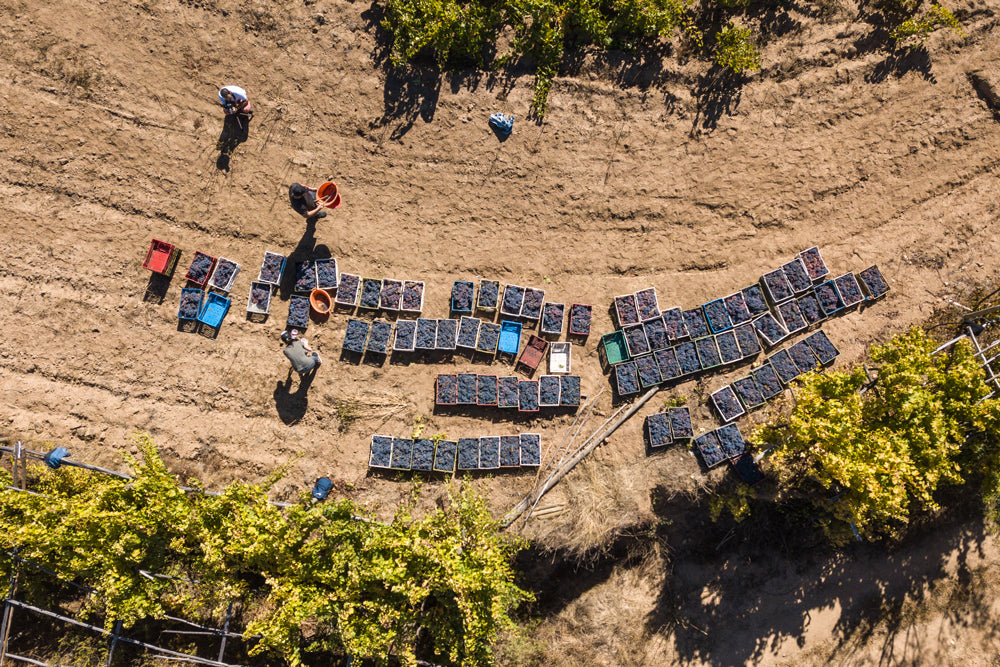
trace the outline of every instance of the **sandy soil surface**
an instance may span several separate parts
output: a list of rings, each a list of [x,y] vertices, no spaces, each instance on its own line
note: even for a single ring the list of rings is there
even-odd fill
[[[356,499],[389,514],[411,484],[367,471],[370,434],[409,435],[420,420],[425,432],[460,437],[538,431],[550,453],[573,422],[573,415],[522,417],[493,413],[434,411],[434,375],[444,372],[515,374],[508,363],[462,357],[355,364],[338,358],[349,313],[311,324],[306,335],[327,360],[306,392],[290,376],[277,334],[284,328],[289,290],[282,288],[266,323],[246,319],[243,306],[266,249],[299,259],[332,256],[347,273],[425,281],[425,316],[446,318],[452,280],[484,278],[545,289],[546,300],[594,304],[594,335],[573,345],[573,367],[591,397],[609,384],[598,363],[597,340],[613,327],[607,310],[613,296],[655,285],[662,306],[690,308],[740,289],[815,244],[835,275],[879,264],[893,290],[886,300],[823,325],[849,363],[870,344],[923,319],[961,284],[996,280],[1000,123],[969,82],[969,69],[1000,69],[995,2],[962,4],[965,35],[934,34],[927,55],[898,59],[870,46],[871,25],[852,20],[858,8],[844,5],[834,19],[819,23],[800,8],[789,12],[782,38],[764,47],[765,73],[737,90],[704,87],[705,63],[669,61],[662,68],[590,55],[554,84],[545,124],[525,121],[533,77],[415,71],[385,75],[378,7],[338,0],[268,3],[257,0],[143,0],[136,2],[7,2],[0,10],[0,230],[3,252],[0,262],[0,429],[37,447],[65,444],[78,459],[119,467],[133,429],[150,431],[174,469],[217,486],[235,479],[260,480],[278,465],[291,464],[274,496],[287,498],[325,474]],[[195,250],[241,262],[230,312],[216,337],[189,332],[175,319],[185,270]],[[632,469],[675,490],[696,488],[705,478],[696,460],[681,450],[646,459],[640,417],[664,404],[658,397],[594,455],[624,480]],[[213,100],[220,84],[244,85],[257,110],[246,141],[225,161],[216,149],[223,116]],[[339,183],[345,204],[311,229],[288,207],[287,188],[294,181],[315,185],[328,178]],[[475,480],[501,513],[531,488],[535,476],[522,473]],[[153,237],[175,243],[183,250],[178,273],[167,284],[140,267]],[[726,380],[715,376],[681,385],[662,397],[685,396],[701,432],[716,427],[704,398]],[[485,122],[498,109],[517,115],[514,134],[501,142]],[[650,488],[633,481],[634,518],[651,512]],[[607,389],[588,422],[591,429],[614,409]],[[725,664],[706,655],[688,655],[688,661]],[[440,493],[444,480],[430,481],[428,498]]]

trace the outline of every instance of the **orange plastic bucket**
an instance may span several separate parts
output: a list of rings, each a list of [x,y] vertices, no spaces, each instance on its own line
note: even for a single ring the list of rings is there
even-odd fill
[[[326,207],[335,209],[339,207],[342,202],[338,187],[334,182],[324,182],[318,189],[317,193],[319,202]]]
[[[324,290],[316,288],[310,294],[310,305],[315,312],[320,315],[325,315],[329,313],[331,306],[331,299],[328,293]]]

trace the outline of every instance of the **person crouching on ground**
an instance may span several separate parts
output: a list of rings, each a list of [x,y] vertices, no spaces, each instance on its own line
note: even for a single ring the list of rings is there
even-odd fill
[[[246,91],[240,87],[232,85],[226,85],[219,90],[219,101],[223,108],[226,115],[239,115],[249,120],[253,114],[252,108],[247,96]]]
[[[324,209],[323,205],[319,203],[316,196],[317,192],[317,188],[311,188],[294,182],[289,189],[289,193],[291,205],[295,211],[310,221],[320,218],[326,217],[327,213]]]
[[[286,346],[283,351],[285,356],[289,359],[293,369],[302,376],[312,373],[321,365],[322,361],[318,353],[311,348],[306,339],[298,337],[298,331],[294,329],[282,332],[281,337]]]

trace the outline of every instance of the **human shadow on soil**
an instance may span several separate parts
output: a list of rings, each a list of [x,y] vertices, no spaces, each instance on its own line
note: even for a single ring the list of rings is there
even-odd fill
[[[680,662],[727,666],[759,663],[785,640],[803,645],[818,612],[836,613],[831,635],[839,652],[848,655],[883,632],[882,661],[895,664],[914,657],[898,655],[896,641],[915,621],[913,608],[932,594],[948,597],[947,619],[958,625],[988,627],[992,620],[985,586],[976,584],[984,576],[969,564],[990,537],[984,532],[981,513],[971,504],[919,529],[899,545],[853,543],[840,549],[830,546],[805,506],[780,512],[768,506],[755,507],[752,518],[739,524],[731,520],[712,521],[707,500],[674,495],[659,487],[652,492],[655,519],[624,532],[587,554],[552,551],[534,545],[518,557],[524,585],[536,595],[536,602],[526,613],[551,617],[612,576],[616,570],[640,567],[654,551],[669,554],[657,601],[646,617],[646,633],[664,635],[673,645]],[[907,635],[906,651],[926,651],[919,638]]]
[[[287,425],[293,424],[303,417],[308,407],[308,391],[319,369],[314,367],[314,369],[300,376],[289,369],[287,378],[284,382],[278,381],[273,395],[277,412],[283,423]],[[295,391],[291,391],[294,380],[294,376],[298,376],[299,383]]]
[[[242,114],[225,115],[222,129],[217,142],[217,148],[220,152],[215,166],[222,171],[229,171],[229,164],[231,156],[237,147],[248,140],[250,118]]]

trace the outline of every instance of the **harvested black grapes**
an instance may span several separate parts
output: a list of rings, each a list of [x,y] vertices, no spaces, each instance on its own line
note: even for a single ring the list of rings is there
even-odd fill
[[[498,406],[501,408],[514,408],[518,407],[519,401],[519,380],[515,377],[500,377],[498,380]]]
[[[479,375],[477,378],[477,404],[484,406],[496,406],[498,401],[498,386],[497,377],[492,375]]]
[[[710,335],[710,330],[702,307],[683,311],[683,316],[688,333],[692,339],[701,338]]]
[[[769,363],[765,364],[752,372],[752,375],[757,382],[760,389],[765,400],[769,400],[782,392],[783,388],[780,379],[774,369]]]
[[[681,375],[688,375],[701,370],[701,364],[699,359],[696,345],[690,341],[679,343],[674,349],[677,362],[681,370]]]
[[[341,273],[338,286],[336,298],[337,303],[349,305],[355,305],[357,301],[358,289],[360,281],[359,276],[353,274]]]
[[[369,324],[365,321],[354,319],[348,320],[342,349],[359,354],[363,353],[366,339],[368,334]]]
[[[269,308],[271,296],[271,285],[255,282],[253,282],[251,288],[249,300],[254,308],[261,312],[267,312]]]
[[[746,448],[746,443],[741,433],[735,424],[728,424],[716,430],[720,448],[725,456],[730,459],[738,456],[744,452]]]
[[[557,406],[559,403],[561,383],[559,376],[541,376],[539,379],[539,405],[547,407]]]
[[[499,463],[501,467],[516,467],[520,465],[520,436],[515,435],[513,436],[501,436],[500,440]]]
[[[650,347],[646,338],[645,331],[642,324],[626,326],[623,330],[628,347],[629,354],[633,357],[644,354],[650,351]]]
[[[412,351],[414,348],[416,329],[417,323],[411,320],[398,320],[396,326],[396,332],[393,349],[399,351]]]
[[[384,310],[399,310],[400,308],[403,289],[403,282],[391,279],[384,279],[380,294],[380,307]]]
[[[560,405],[570,407],[580,406],[581,392],[580,393],[581,383],[580,376],[562,376],[560,379]]]
[[[688,332],[683,313],[680,308],[674,308],[664,312],[662,317],[668,338],[672,341],[677,341],[688,336]]]
[[[540,436],[537,434],[520,434],[520,462],[522,466],[540,466]]]
[[[457,390],[457,400],[458,404],[471,405],[477,403],[478,385],[476,374],[462,373],[457,376],[458,385]]]
[[[574,335],[586,336],[590,334],[592,311],[592,306],[583,304],[572,304],[570,312],[570,321],[569,334]]]
[[[526,412],[538,411],[539,406],[539,387],[537,381],[519,381],[518,386],[518,410]]]
[[[672,436],[674,440],[687,439],[693,437],[693,430],[690,415],[690,410],[686,407],[675,407],[666,409],[670,419]]]
[[[787,385],[801,373],[795,363],[792,359],[787,350],[781,350],[770,357],[769,362],[783,383]]]
[[[283,267],[286,258],[278,254],[265,251],[265,255],[259,275],[258,280],[273,284],[279,284]]]
[[[638,311],[639,319],[645,321],[660,316],[655,288],[650,287],[642,290],[635,293],[636,306]]]
[[[405,311],[418,312],[422,311],[422,306],[424,283],[420,281],[405,281],[403,289],[403,293],[400,308]]]
[[[634,360],[642,387],[650,387],[660,383],[662,379],[658,366],[654,357],[649,354],[637,357]]]
[[[186,275],[186,279],[199,284],[204,284],[207,280],[213,264],[214,258],[198,251],[196,251],[191,264]]]
[[[638,372],[635,363],[630,362],[617,364],[614,368],[617,390],[620,395],[628,395],[639,391],[639,383]]]
[[[532,288],[526,288],[520,313],[521,317],[537,321],[540,317],[544,298],[544,291]]]
[[[657,350],[654,354],[661,376],[664,381],[671,380],[681,376],[682,372],[678,363],[675,352],[673,348],[667,348],[662,350]]]
[[[799,371],[803,373],[815,370],[819,363],[817,357],[809,344],[805,341],[800,341],[792,345],[788,350],[789,354]]]
[[[317,276],[317,288],[327,290],[335,290],[338,286],[338,276],[336,259],[326,258],[316,260],[315,265]]]
[[[800,293],[809,289],[812,284],[812,280],[803,263],[797,258],[781,267],[789,284],[795,293]]]
[[[562,303],[553,303],[549,302],[544,304],[542,311],[541,331],[545,333],[558,334],[562,332],[565,307]]]
[[[473,298],[474,284],[470,281],[455,281],[453,284],[451,298],[451,310],[460,313],[471,313],[473,309]]]
[[[816,281],[829,273],[824,261],[821,256],[819,249],[815,246],[798,253],[811,280]]]
[[[665,326],[662,317],[657,317],[643,323],[643,327],[650,350],[663,350],[669,346],[669,340]]]
[[[315,266],[313,262],[307,260],[296,265],[296,279],[294,285],[293,291],[300,293],[310,293],[316,286],[316,279]]]
[[[760,388],[753,376],[747,376],[736,380],[732,384],[733,389],[743,404],[748,410],[759,406],[764,403],[764,398]]]
[[[745,298],[742,292],[738,292],[724,298],[724,302],[726,307],[727,312],[733,324],[738,325],[750,321],[751,314],[747,306]]]
[[[619,296],[614,298],[614,305],[616,310],[619,326],[624,326],[632,324],[637,324],[640,320],[637,306],[635,300],[635,296],[631,294]]]
[[[768,292],[772,302],[777,303],[789,298],[793,295],[792,290],[783,270],[779,269],[766,273],[762,278],[763,283]]]
[[[724,422],[732,421],[744,413],[744,410],[731,386],[727,385],[711,394],[712,400],[718,413]]]
[[[665,413],[656,413],[647,416],[645,424],[648,438],[649,446],[653,448],[665,446],[672,443],[672,439],[669,415]]]
[[[721,356],[714,337],[706,337],[695,341],[698,356],[703,369],[707,369],[712,368],[721,364]]]
[[[717,335],[716,340],[721,358],[722,364],[729,364],[740,360],[743,356],[737,341],[736,336],[734,331],[727,331]]]
[[[728,313],[725,302],[721,299],[717,299],[708,303],[704,304],[703,309],[712,332],[716,333],[730,329],[733,323]]]
[[[835,279],[835,284],[844,304],[848,308],[864,300],[863,294],[855,276],[851,273],[847,273]]]
[[[478,318],[463,316],[460,321],[457,340],[457,347],[470,348],[475,348],[478,336],[481,321]]]
[[[773,346],[789,334],[780,323],[769,313],[765,313],[753,321],[753,325],[760,336],[768,345]]]
[[[231,280],[238,269],[238,265],[228,259],[220,258],[213,274],[211,284],[215,287],[222,290],[228,291]]]
[[[287,321],[288,327],[303,328],[307,327],[309,319],[309,310],[310,306],[308,297],[298,296],[292,296],[289,301],[289,313]]]
[[[514,285],[507,285],[504,290],[503,303],[500,311],[509,315],[516,316],[520,315],[521,309],[524,299],[524,288]]]
[[[767,311],[768,307],[761,288],[758,284],[753,284],[743,289],[742,294],[747,307],[752,317],[755,317]]]
[[[481,280],[480,284],[477,307],[484,310],[494,310],[498,307],[499,287],[499,282],[491,280]]]
[[[859,276],[866,290],[872,299],[878,298],[888,292],[889,288],[876,264],[860,272]]]
[[[715,431],[711,431],[701,436],[695,440],[695,445],[701,455],[706,467],[711,468],[727,459],[720,446],[718,437]]]
[[[359,306],[368,309],[377,309],[379,306],[379,302],[381,291],[382,282],[380,279],[364,278],[362,282],[361,296]]]
[[[183,319],[192,320],[197,318],[203,294],[202,290],[193,288],[182,288],[181,293],[180,304],[178,312],[178,318]]]
[[[453,374],[441,374],[437,376],[436,385],[436,403],[442,405],[452,405],[457,403],[458,397],[458,376]]]
[[[392,325],[390,322],[382,320],[376,320],[372,322],[369,338],[367,344],[368,351],[379,354],[386,354],[388,351],[388,343],[391,335]]]
[[[834,282],[831,280],[820,284],[815,288],[815,293],[823,310],[827,316],[831,315],[844,308],[844,305],[836,288]]]

